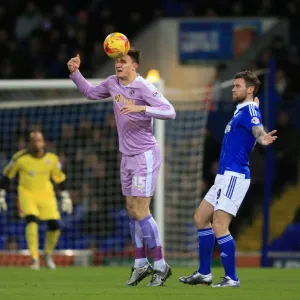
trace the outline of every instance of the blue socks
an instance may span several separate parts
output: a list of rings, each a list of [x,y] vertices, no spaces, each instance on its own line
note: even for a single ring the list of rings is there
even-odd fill
[[[231,234],[224,236],[217,239],[219,246],[220,250],[220,254],[224,268],[225,272],[225,276],[229,276],[232,280],[237,281],[238,281],[237,275],[236,272],[236,257],[235,259],[236,248],[235,243]]]
[[[207,228],[205,229],[198,229],[198,240],[199,262],[200,266],[199,267],[198,272],[204,275],[211,273],[211,265],[213,250],[214,249],[215,237],[214,232],[212,228]],[[231,234],[224,236],[217,239],[219,246],[220,250],[220,254],[224,268],[225,272],[225,276],[231,277],[230,278],[235,281],[238,281],[236,270],[236,256],[235,258],[236,248],[235,243],[233,238]]]
[[[207,228],[205,229],[198,229],[198,242],[199,262],[200,266],[199,267],[198,272],[204,275],[211,273],[211,265],[213,250],[214,249],[215,237],[214,232],[212,228]]]

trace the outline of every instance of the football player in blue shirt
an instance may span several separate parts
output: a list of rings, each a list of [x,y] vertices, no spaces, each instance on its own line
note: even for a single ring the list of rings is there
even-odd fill
[[[236,249],[234,240],[229,231],[229,226],[233,217],[237,214],[239,208],[248,190],[250,183],[249,156],[256,143],[267,146],[273,143],[276,139],[276,130],[266,133],[263,127],[261,115],[259,108],[259,100],[253,96],[258,92],[260,82],[256,75],[249,71],[244,71],[237,74],[234,78],[232,93],[232,99],[237,105],[233,116],[226,127],[223,140],[219,163],[219,169],[214,184],[207,193],[203,200],[200,204],[194,216],[194,220],[198,231],[199,255],[199,269],[189,276],[180,277],[179,281],[188,285],[204,284],[211,285],[213,278],[211,271],[211,262],[215,239],[217,238],[220,250],[220,254],[225,271],[225,275],[220,282],[211,286],[216,287],[239,287],[240,283],[236,271],[235,255]]]

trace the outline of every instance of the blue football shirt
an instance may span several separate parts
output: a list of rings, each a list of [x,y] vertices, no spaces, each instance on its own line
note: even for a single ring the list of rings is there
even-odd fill
[[[223,175],[225,171],[229,171],[241,174],[241,177],[248,179],[250,178],[249,159],[250,154],[254,147],[257,139],[252,135],[252,127],[262,125],[262,120],[260,111],[255,102],[247,102],[238,105],[232,118],[226,126],[220,155],[218,175],[219,174]]]

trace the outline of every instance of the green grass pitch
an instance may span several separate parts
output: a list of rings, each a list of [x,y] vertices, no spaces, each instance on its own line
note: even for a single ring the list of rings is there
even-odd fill
[[[268,300],[275,300],[279,299],[290,300],[300,300],[300,270],[292,269],[239,269],[238,272],[241,282],[241,288],[216,289],[208,286],[187,286],[179,283],[178,278],[182,275],[188,275],[194,270],[181,268],[173,268],[173,276],[169,278],[164,287],[153,288],[145,287],[151,278],[149,276],[136,287],[125,287],[124,283],[128,277],[130,272],[129,268],[121,267],[109,267],[77,268],[59,268],[55,271],[44,269],[37,271],[24,268],[0,268],[0,298],[4,300],[46,300],[51,299],[58,300],[104,300],[108,299],[123,300],[158,300],[162,299],[179,300],[224,300],[245,300],[257,300],[261,299]],[[222,268],[217,268],[213,270],[215,282],[223,273]]]

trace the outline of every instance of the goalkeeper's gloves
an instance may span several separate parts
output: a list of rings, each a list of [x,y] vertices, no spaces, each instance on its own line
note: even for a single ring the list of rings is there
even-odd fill
[[[70,214],[72,213],[73,207],[72,201],[70,197],[70,195],[68,191],[63,191],[61,192],[62,202],[62,211],[67,213]]]
[[[7,205],[5,197],[6,195],[6,191],[2,189],[0,191],[0,212],[8,210],[7,209]]]

